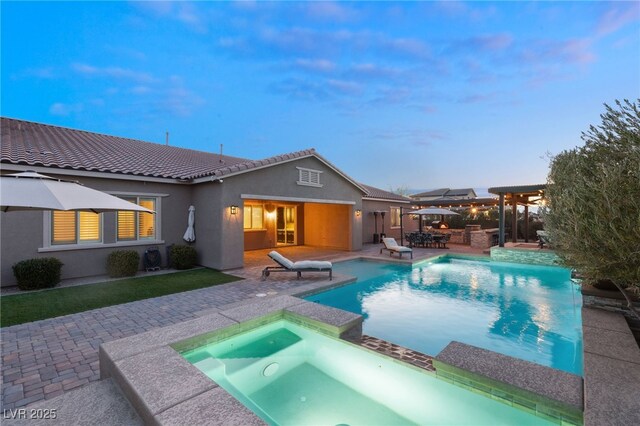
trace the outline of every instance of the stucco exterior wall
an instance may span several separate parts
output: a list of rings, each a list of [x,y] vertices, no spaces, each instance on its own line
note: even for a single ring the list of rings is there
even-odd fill
[[[404,203],[399,203],[391,201],[374,201],[363,198],[362,224],[362,241],[365,243],[372,243],[375,230],[375,223],[373,211],[387,211],[384,221],[384,231],[387,237],[394,237],[400,245],[400,227],[391,228],[390,213],[390,207],[402,207],[404,212],[410,210],[410,204]],[[405,233],[418,230],[418,221],[407,216],[403,216],[403,229]],[[377,222],[378,229],[377,233],[382,233],[382,220],[379,214]]]
[[[304,244],[307,228],[304,217],[307,202],[322,203],[338,206],[333,209],[342,212],[340,226],[346,229],[340,234],[352,236],[349,242],[342,241],[338,244],[358,251],[362,246],[362,220],[354,214],[356,209],[362,209],[362,191],[315,157],[307,157],[234,176],[224,177],[222,182],[212,180],[195,184],[178,184],[86,177],[73,177],[88,187],[107,192],[160,196],[159,213],[159,241],[146,241],[139,244],[116,243],[116,213],[103,213],[103,247],[91,248],[81,247],[65,250],[53,248],[49,251],[43,251],[45,212],[9,212],[0,214],[1,246],[1,286],[15,285],[11,266],[18,261],[31,258],[54,256],[64,263],[62,274],[63,279],[106,274],[106,257],[113,251],[119,249],[135,249],[142,255],[149,246],[158,246],[166,265],[166,247],[171,244],[185,244],[182,238],[187,226],[188,206],[195,205],[195,247],[198,253],[198,263],[207,267],[224,270],[242,267],[246,236],[243,227],[243,203],[252,194],[265,199],[277,199],[296,198],[284,202],[299,204],[298,244]],[[298,185],[299,172],[296,166],[322,171],[321,178],[322,188]],[[232,205],[238,206],[237,214],[232,215],[229,210]],[[263,239],[261,244],[267,244],[268,240]]]
[[[1,286],[16,285],[11,266],[20,260],[45,257],[55,257],[63,262],[62,279],[83,277],[106,274],[106,258],[112,251],[122,249],[134,249],[142,256],[147,247],[155,246],[159,248],[164,264],[166,264],[166,246],[175,243],[184,244],[182,238],[187,226],[187,218],[191,197],[191,187],[179,184],[167,184],[151,182],[117,180],[89,177],[73,177],[87,187],[107,192],[113,192],[160,196],[159,221],[159,237],[158,241],[116,242],[116,216],[114,212],[103,213],[103,247],[89,248],[78,245],[71,249],[53,246],[47,248],[44,240],[47,233],[45,228],[49,227],[50,213],[41,211],[27,212],[17,211],[0,213],[0,229],[2,238],[0,250]],[[47,173],[52,176],[68,179],[68,177]]]
[[[242,267],[246,238],[252,239],[251,244],[262,237],[245,237],[243,214],[244,202],[250,200],[281,201],[285,204],[304,203],[304,209],[298,212],[298,244],[307,244],[306,210],[309,202],[325,202],[329,204],[352,203],[347,205],[350,212],[348,221],[351,221],[351,250],[360,250],[362,246],[362,221],[352,213],[357,209],[362,209],[362,191],[315,157],[307,157],[238,175],[223,178],[223,183],[209,182],[194,185],[193,195],[196,211],[206,211],[207,225],[204,233],[196,226],[197,246],[203,266],[224,270]],[[321,171],[322,188],[298,185],[299,172],[297,166]],[[231,215],[230,206],[238,206],[237,214]],[[211,192],[208,188],[215,188],[215,192]]]

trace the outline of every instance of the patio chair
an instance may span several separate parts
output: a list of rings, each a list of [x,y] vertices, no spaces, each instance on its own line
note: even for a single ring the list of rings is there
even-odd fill
[[[322,272],[329,271],[329,279],[332,280],[332,263],[328,261],[316,261],[308,260],[293,262],[276,251],[272,251],[267,255],[274,261],[281,266],[267,267],[262,271],[262,280],[265,280],[269,276],[271,272],[297,272],[297,279],[302,278],[302,272]]]
[[[380,249],[380,254],[382,254],[382,251],[385,250],[389,251],[390,258],[394,252],[398,254],[401,259],[403,253],[409,253],[412,260],[413,256],[413,252],[411,248],[398,245],[394,238],[383,238],[382,240],[384,247]]]

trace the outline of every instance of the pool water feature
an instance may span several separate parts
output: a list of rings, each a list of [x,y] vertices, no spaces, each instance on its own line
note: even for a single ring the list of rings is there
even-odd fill
[[[419,370],[344,341],[330,337],[285,320],[279,320],[224,340],[183,353],[185,358],[269,424],[278,425],[346,425],[469,424],[480,425],[519,424],[550,424],[544,419],[441,380],[432,373]]]
[[[307,300],[364,315],[363,333],[380,338],[429,355],[436,355],[450,342],[454,340],[576,374],[582,375],[581,298],[577,284],[572,281],[568,269],[557,267],[517,264],[465,259],[446,256],[435,260],[418,262],[412,266],[359,260],[336,263],[333,269],[338,273],[355,276],[359,279],[355,283],[310,296]]]

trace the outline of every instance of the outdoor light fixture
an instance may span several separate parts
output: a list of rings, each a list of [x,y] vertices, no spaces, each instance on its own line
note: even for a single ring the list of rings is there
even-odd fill
[[[355,211],[355,215],[358,217],[362,216],[361,215],[361,211],[360,209],[356,209]]]
[[[238,206],[234,205],[233,205],[231,206],[230,207],[230,214],[235,215],[237,214]]]
[[[478,208],[474,207],[471,209],[471,213],[474,214],[476,214],[478,210],[476,209]]]

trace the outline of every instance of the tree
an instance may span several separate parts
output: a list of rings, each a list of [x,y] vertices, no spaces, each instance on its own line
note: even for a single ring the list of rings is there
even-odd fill
[[[560,257],[566,265],[575,269],[590,281],[611,280],[622,292],[632,306],[624,288],[640,294],[640,114],[638,102],[616,101],[616,110],[605,103],[606,111],[601,115],[602,123],[581,134],[584,146],[565,151],[552,158],[546,195],[549,204],[544,211],[545,227]]]

